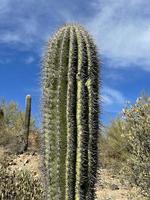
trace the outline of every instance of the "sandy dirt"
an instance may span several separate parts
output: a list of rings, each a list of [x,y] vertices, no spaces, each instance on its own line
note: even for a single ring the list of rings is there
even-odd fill
[[[116,176],[115,177],[111,171],[112,170],[105,169],[101,169],[100,172],[100,176],[98,180],[97,189],[97,200],[144,200],[144,198],[140,196],[137,195],[137,190],[136,188],[132,188],[127,185],[123,185]],[[22,154],[18,155],[13,155],[10,160],[9,163],[8,169],[13,171],[14,170],[24,170],[24,169],[28,170],[35,176],[39,176],[41,175],[40,170],[40,164],[39,166],[40,161],[40,157],[37,152],[31,151],[30,152],[26,152]],[[7,153],[6,149],[0,147],[0,159],[4,157]]]

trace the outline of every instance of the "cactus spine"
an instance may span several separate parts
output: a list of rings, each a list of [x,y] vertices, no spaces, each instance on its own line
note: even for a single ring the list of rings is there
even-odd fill
[[[44,58],[42,70],[42,102],[43,116],[44,150],[44,163],[46,171],[47,200],[94,200],[96,196],[95,193],[95,186],[97,173],[98,159],[98,134],[99,122],[98,118],[99,114],[99,66],[96,49],[92,39],[86,31],[80,25],[72,24],[61,27],[48,42],[47,49]]]
[[[25,142],[25,146],[24,150],[25,152],[28,148],[28,142],[29,132],[30,124],[31,110],[31,96],[29,95],[26,96],[25,105],[25,115],[24,128],[24,132]]]

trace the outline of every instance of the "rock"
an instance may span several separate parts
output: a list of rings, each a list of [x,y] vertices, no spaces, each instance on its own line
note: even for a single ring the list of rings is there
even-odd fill
[[[34,150],[31,155],[33,155],[31,156],[37,155],[37,154]]]
[[[119,189],[118,185],[114,184],[113,184],[111,185],[110,186],[111,190],[119,190]]]
[[[29,163],[29,159],[27,159],[24,161],[24,165],[28,163]]]

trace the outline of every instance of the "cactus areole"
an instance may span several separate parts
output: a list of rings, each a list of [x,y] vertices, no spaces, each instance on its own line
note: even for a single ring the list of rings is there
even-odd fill
[[[97,56],[96,47],[88,33],[81,25],[72,24],[70,25],[66,25],[59,29],[49,41],[46,50],[43,61],[42,72],[42,109],[44,144],[44,162],[46,182],[46,200],[93,200],[96,198],[95,189],[98,161],[98,140],[99,118],[99,65]]]

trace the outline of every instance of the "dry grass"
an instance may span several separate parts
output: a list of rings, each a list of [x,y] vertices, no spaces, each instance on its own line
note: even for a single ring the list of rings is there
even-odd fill
[[[127,184],[129,183],[121,183],[121,181],[114,175],[113,175],[111,170],[105,169],[101,169],[100,172],[99,183],[97,187],[97,194],[98,200],[146,200],[146,198],[145,198],[138,193],[138,189],[133,187],[131,187]]]
[[[97,187],[97,195],[98,199],[96,200],[146,200],[145,198],[139,195],[138,194],[138,190],[135,188],[130,187],[127,183],[122,184],[118,178],[114,175],[113,174],[111,170],[105,169],[101,169],[100,174],[100,175]],[[35,176],[35,177],[39,177],[40,176],[40,172],[39,168],[40,158],[37,152],[29,151],[24,153],[20,155],[9,155],[7,151],[4,147],[0,147],[0,159],[7,157],[11,157],[8,168],[11,171],[16,171],[27,170],[31,172],[31,174]]]

